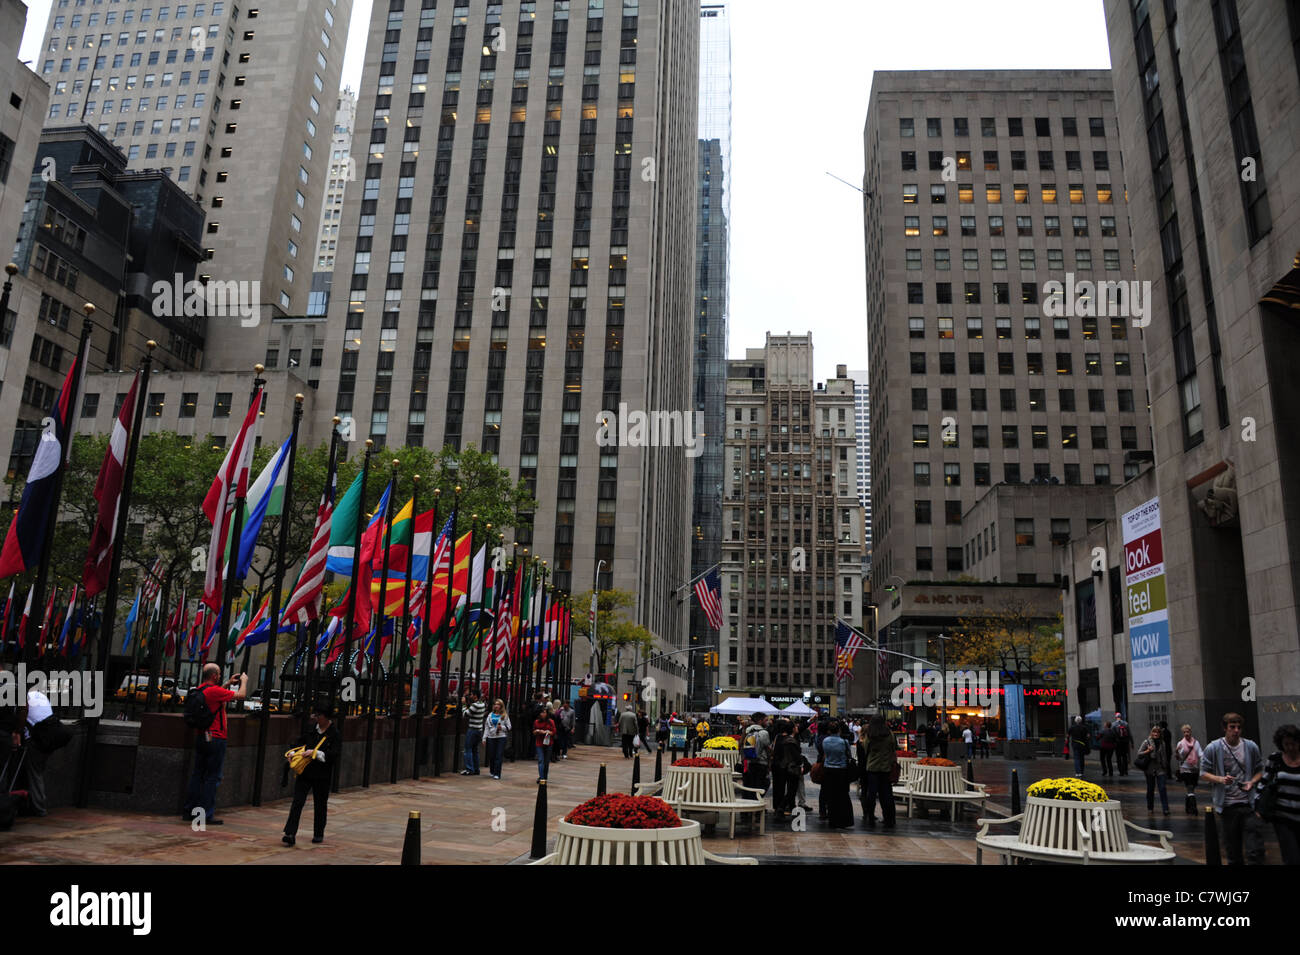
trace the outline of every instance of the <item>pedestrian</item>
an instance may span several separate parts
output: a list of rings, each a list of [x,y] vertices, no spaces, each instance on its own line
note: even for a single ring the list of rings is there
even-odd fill
[[[833,829],[851,829],[854,824],[852,807],[849,794],[849,743],[841,734],[839,722],[832,719],[827,737],[823,741],[823,774],[821,800],[829,826]]]
[[[1292,723],[1278,727],[1273,739],[1278,750],[1270,755],[1262,786],[1260,805],[1263,810],[1262,816],[1274,825],[1284,865],[1300,865],[1300,728]]]
[[[504,752],[506,741],[512,729],[511,722],[507,714],[503,700],[498,699],[493,702],[492,710],[486,717],[484,727],[484,737],[486,745],[486,753],[490,774],[493,779],[501,779]]]
[[[1098,738],[1098,744],[1103,777],[1114,777],[1114,756],[1116,747],[1117,735],[1110,721],[1106,721]]]
[[[981,758],[990,758],[990,743],[988,727],[981,723],[978,728],[978,735],[977,740],[979,748],[979,754]]]
[[[534,747],[538,764],[539,780],[547,780],[552,744],[556,731],[556,725],[544,707],[532,724],[532,732]],[[630,706],[625,713],[631,714]]]
[[[918,741],[923,738],[927,757],[932,757],[937,748],[937,723],[926,723],[923,728],[923,733],[918,733]]]
[[[298,742],[312,753],[312,761],[299,773],[295,782],[293,800],[282,840],[286,846],[294,846],[301,816],[309,791],[313,797],[313,843],[318,844],[323,842],[327,816],[327,806],[333,769],[341,749],[341,735],[332,722],[333,711],[327,702],[321,701],[314,706],[311,714],[312,728],[301,735]]]
[[[1082,777],[1084,772],[1085,759],[1090,750],[1089,738],[1091,734],[1087,725],[1080,716],[1075,716],[1074,721],[1069,733],[1070,749],[1074,760],[1075,772],[1075,777]]]
[[[971,728],[968,724],[962,731],[962,738],[965,745],[966,753],[966,758],[969,760],[974,757],[974,735]]]
[[[766,727],[767,716],[756,712],[744,738],[745,756],[744,785],[765,793],[770,785],[768,775],[772,749],[769,732]]]
[[[1195,794],[1199,779],[1201,759],[1203,755],[1203,749],[1199,741],[1195,739],[1190,724],[1183,724],[1180,731],[1182,735],[1174,749],[1177,768],[1176,774],[1185,787],[1185,811],[1190,815],[1197,814],[1197,806]]]
[[[883,717],[876,715],[869,719],[864,735],[857,744],[858,760],[861,770],[861,801],[864,826],[868,829],[875,829],[875,806],[878,799],[881,806],[884,829],[895,829],[896,819],[891,778],[897,757],[893,736]]]
[[[204,824],[208,826],[224,824],[224,820],[214,818],[216,791],[221,782],[228,737],[228,728],[225,704],[232,700],[244,700],[247,696],[247,676],[243,673],[231,678],[227,687],[220,686],[222,668],[214,662],[203,666],[201,684],[189,692],[199,695],[195,704],[186,703],[185,722],[197,731],[193,767],[182,818],[190,823],[195,809],[202,809]],[[228,689],[238,683],[238,690]]]
[[[666,747],[670,737],[669,722],[667,715],[661,714],[656,726],[656,747],[662,749]]]
[[[791,721],[781,720],[776,725],[777,736],[774,743],[771,763],[773,782],[773,809],[777,821],[792,814],[795,806],[797,783],[802,773],[802,755]]]
[[[576,714],[567,699],[562,702],[560,709],[556,715],[556,719],[558,731],[558,746],[561,759],[567,759],[567,752],[574,744],[574,735]]]
[[[638,723],[638,735],[640,743],[640,747],[649,753],[651,749],[649,738],[649,733],[650,721],[644,710],[640,710],[638,713],[637,725]]]
[[[1127,723],[1122,717],[1120,712],[1116,712],[1113,726],[1116,732],[1116,745],[1115,756],[1119,774],[1128,776],[1128,765],[1132,742],[1130,730]]]
[[[1171,769],[1170,749],[1164,739],[1160,726],[1156,724],[1151,727],[1149,737],[1143,741],[1135,757],[1135,765],[1143,771],[1146,779],[1146,799],[1149,813],[1154,813],[1154,792],[1158,789],[1164,816],[1169,814],[1166,781]]]
[[[468,719],[464,745],[464,768],[460,775],[480,775],[479,754],[482,740],[486,706],[473,689],[461,697],[462,715]]]
[[[1229,712],[1222,717],[1223,736],[1204,748],[1200,767],[1201,775],[1212,784],[1212,797],[1219,828],[1220,842],[1224,846],[1230,865],[1264,864],[1263,822],[1253,809],[1257,795],[1256,787],[1263,775],[1263,763],[1259,748],[1253,741],[1243,738],[1244,719],[1239,713]]]
[[[619,718],[619,729],[622,739],[622,747],[625,760],[633,757],[633,742],[639,730],[637,715],[629,704]]]
[[[32,737],[32,729],[39,723],[53,716],[53,709],[46,695],[35,688],[27,690],[26,705],[22,713],[22,746],[26,756],[23,766],[27,774],[27,788],[31,812],[38,817],[45,817],[48,811],[44,773],[49,754]]]
[[[948,722],[940,723],[936,722],[936,734],[941,758],[948,758],[949,730]]]

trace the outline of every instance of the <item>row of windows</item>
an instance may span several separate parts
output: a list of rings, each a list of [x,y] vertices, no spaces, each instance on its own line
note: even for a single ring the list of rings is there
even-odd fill
[[[962,249],[962,270],[978,271],[982,268],[978,249]],[[947,248],[933,249],[933,266],[936,270],[945,271],[951,270],[951,250]],[[1075,249],[1074,271],[1091,271],[1093,266],[1091,249]],[[1035,269],[1037,261],[1035,249],[1022,247],[1018,252],[1019,268],[1023,271]],[[993,270],[1008,270],[1007,249],[991,249],[989,265]],[[1064,271],[1065,263],[1063,249],[1048,249],[1047,254],[1047,266],[1049,270]],[[1119,249],[1104,249],[1103,254],[1103,266],[1106,271],[1118,271],[1121,267]],[[905,249],[905,266],[907,270],[921,270],[923,266],[922,249]]]
[[[118,113],[143,112],[150,112],[151,97],[140,97],[138,101],[131,97],[123,97],[118,104]],[[206,105],[206,93],[195,93],[191,102],[186,94],[177,94],[171,108],[177,111],[193,108],[200,109]],[[114,114],[115,100],[106,100],[101,104],[96,101],[87,100],[81,114],[87,117],[95,115],[98,110],[104,115]],[[153,101],[153,109],[158,112],[168,109],[168,96],[159,96]],[[75,119],[81,106],[78,102],[69,102],[66,108],[66,118]],[[59,118],[63,110],[63,104],[56,102],[50,105],[48,118]],[[198,130],[199,117],[190,117],[190,130]],[[181,120],[175,118],[172,122],[175,126]],[[154,120],[155,125],[161,124],[162,120]],[[137,121],[137,126],[143,125],[143,121]]]
[[[930,424],[912,424],[912,449],[928,449],[930,445]],[[1079,427],[1074,423],[1060,425],[1061,448],[1079,448]],[[1109,445],[1109,430],[1107,425],[1092,425],[1090,429],[1091,447],[1096,450],[1107,449]],[[988,425],[972,425],[970,431],[972,448],[989,449],[990,430]],[[1001,448],[1020,448],[1020,428],[1016,425],[1003,425],[1001,429]],[[954,425],[937,430],[942,448],[960,448],[959,427]],[[1030,425],[1031,448],[1049,448],[1048,425]],[[1120,449],[1125,450],[1137,450],[1137,426],[1120,426]],[[1075,411],[1071,401],[1071,407],[1061,411]]]
[[[1027,316],[1022,319],[1025,339],[1038,341],[1042,336],[1042,321],[1039,317]],[[953,316],[940,316],[935,319],[937,335],[940,340],[951,340],[955,338]],[[1085,341],[1099,340],[1099,320],[1092,316],[1086,316],[1080,319],[1082,336]],[[984,336],[984,319],[980,317],[966,317],[966,339],[982,340]],[[909,339],[926,339],[927,319],[920,317],[910,317],[908,321]],[[1012,338],[1012,320],[1010,316],[995,317],[996,339],[1007,340]],[[1053,317],[1053,337],[1058,340],[1070,339],[1070,319],[1062,317]],[[1110,340],[1127,340],[1127,323],[1121,319],[1110,319]],[[1033,286],[1033,296],[1022,290],[1022,300],[1029,305],[1037,302],[1037,287]],[[968,292],[967,304],[979,304],[978,296],[971,298]],[[1006,300],[999,300],[994,304],[1007,304]]]
[[[131,92],[138,88],[152,89],[156,86],[171,87],[175,79],[177,86],[191,85],[192,72],[187,70],[179,73],[179,79],[174,72],[162,72],[161,77],[152,73],[144,74],[142,83],[140,76],[136,74],[127,75],[124,83],[120,76],[112,75],[105,81],[98,77],[90,78],[89,85],[89,93],[126,91]],[[81,95],[86,87],[85,81],[79,78],[72,81],[70,90],[73,95]],[[67,80],[58,80],[53,92],[57,97],[69,93],[69,85]],[[210,70],[205,69],[198,72],[197,85],[206,86],[210,78]]]
[[[217,392],[214,398],[212,418],[225,418],[231,416],[233,392]],[[183,419],[196,417],[198,402],[198,393],[186,392],[181,394],[179,416]],[[148,396],[145,414],[151,417],[161,417],[166,404],[166,394],[152,391]],[[100,394],[95,392],[88,392],[83,395],[82,401],[81,418],[93,418],[97,416],[99,408]],[[125,400],[125,393],[117,393],[113,413],[116,418]]]
[[[969,171],[973,169],[971,152],[959,150],[950,156],[939,150],[927,151],[929,169],[933,171],[943,171],[949,160],[956,171]],[[996,150],[984,150],[982,156],[983,170],[988,171],[998,171],[1000,166],[1000,153]],[[1051,171],[1055,169],[1055,154],[1050,150],[1037,152],[1037,168],[1042,171]],[[1012,150],[1010,154],[1011,171],[1028,171],[1026,151]],[[1078,151],[1065,151],[1066,171],[1083,171],[1082,154]],[[901,171],[917,171],[917,151],[900,151]],[[1110,170],[1108,151],[1092,151],[1093,170],[1106,171]]]
[[[973,216],[959,216],[959,229],[961,237],[978,237],[977,218]],[[1088,216],[1071,216],[1071,232],[1077,238],[1090,236]],[[949,216],[931,216],[931,235],[938,237],[949,236]],[[1014,216],[1016,235],[1023,237],[1033,235],[1033,216]],[[1060,216],[1043,216],[1044,234],[1049,237],[1058,237],[1062,236]],[[989,215],[988,219],[988,234],[993,237],[1006,235],[1005,218],[1001,215]],[[1099,219],[1099,232],[1102,237],[1116,237],[1116,217],[1102,215]],[[917,236],[921,235],[921,218],[916,215],[904,216],[904,236]]]
[[[999,136],[996,117],[981,117],[980,122],[980,134],[987,139]],[[1021,137],[1025,135],[1023,117],[1008,117],[1005,135],[1011,137]],[[1048,137],[1052,135],[1050,117],[1035,117],[1033,121],[1035,137]],[[938,138],[943,136],[943,119],[930,117],[926,119],[926,133],[928,138]],[[953,117],[952,122],[953,135],[960,137],[970,137],[969,119],[965,117]],[[1061,117],[1061,135],[1074,138],[1078,137],[1077,117]],[[915,119],[910,117],[900,117],[899,122],[899,135],[903,138],[915,138]],[[1088,122],[1089,134],[1093,137],[1105,137],[1103,117],[1089,117]]]
[[[929,411],[929,388],[912,388],[911,393],[911,410],[916,411]],[[940,388],[940,411],[959,411],[956,388]],[[1017,391],[1013,387],[999,390],[1000,411],[1013,412],[1017,410]],[[1045,394],[1044,389],[1029,389],[1028,409],[1032,412],[1046,411]],[[1117,411],[1134,412],[1133,389],[1117,389]],[[970,411],[988,411],[985,389],[970,389]],[[1089,412],[1104,412],[1104,392],[1100,389],[1089,389]],[[1062,399],[1062,410],[1072,410],[1074,406],[1074,394],[1072,389],[1062,389],[1058,395],[1069,395],[1068,399]],[[1123,356],[1126,364],[1127,370],[1127,356]]]
[[[997,375],[1016,375],[1015,352],[997,352]],[[1056,352],[1055,357],[1055,370],[1058,375],[1073,375],[1073,354],[1069,352]],[[1085,375],[1101,375],[1104,367],[1103,359],[1100,353],[1086,353],[1084,363]],[[1025,355],[1028,375],[1044,375],[1044,357],[1042,353],[1033,352]],[[923,352],[910,352],[910,371],[912,375],[927,375],[927,354]],[[939,375],[956,375],[956,355],[952,352],[939,353]],[[970,352],[968,356],[968,372],[973,375],[982,375],[986,373],[984,352]],[[1115,353],[1114,360],[1116,374],[1127,375],[1132,371],[1129,353]]]
[[[1017,205],[1030,202],[1030,186],[1024,183],[1014,183],[1011,190],[1011,198]],[[1083,184],[1069,183],[1066,190],[1070,204],[1082,204],[1086,202],[1086,191]],[[998,205],[1003,202],[1003,190],[1001,184],[984,184],[985,202]],[[1039,198],[1043,204],[1056,204],[1058,200],[1058,187],[1054,184],[1044,184],[1039,187]],[[967,204],[975,202],[975,187],[971,184],[956,184],[955,189],[959,203]],[[946,203],[948,196],[947,184],[943,183],[929,185],[930,199],[933,204]],[[1095,190],[1096,203],[1111,204],[1113,200],[1113,190],[1111,184],[1099,183]],[[919,200],[919,188],[917,184],[903,184],[902,199],[905,204],[916,204]]]
[[[112,57],[111,68],[116,69],[146,65],[159,65],[158,51],[154,51],[146,58],[140,53],[132,54],[129,58],[124,54],[116,54]],[[81,57],[77,58],[76,72],[95,71],[110,68],[108,55],[100,55],[93,58],[93,67],[91,57]],[[207,45],[199,54],[192,48],[187,48],[179,58],[179,62],[190,63],[197,61],[208,62],[214,60],[215,46]],[[59,61],[58,72],[63,73],[73,72],[71,57],[65,57]],[[55,60],[51,58],[44,61],[42,67],[43,76],[55,73]],[[178,61],[170,56],[177,51],[168,51],[168,57],[160,62],[174,63]],[[144,34],[138,34],[136,43],[145,43]],[[161,31],[156,31],[154,40],[162,41]],[[215,27],[210,35],[215,37]]]
[[[942,485],[948,487],[961,487],[961,463],[943,463]],[[913,462],[913,485],[919,487],[931,487],[931,465],[927,462]],[[991,464],[987,462],[976,462],[973,466],[974,486],[991,486]],[[1061,483],[1051,472],[1052,466],[1047,462],[1034,462],[1034,483]],[[1065,485],[1076,486],[1081,484],[1080,463],[1066,463],[1062,465]],[[1003,465],[1003,483],[1014,484],[1022,483],[1020,462],[1010,462]],[[1112,482],[1109,464],[1093,463],[1093,484],[1108,485]],[[1136,477],[1140,467],[1136,462],[1125,462],[1124,467],[1124,481]]]
[[[83,21],[83,14],[72,14],[70,20],[63,14],[55,15],[53,29],[63,29],[66,21],[71,29],[79,29]],[[207,16],[209,4],[205,2],[195,2],[193,6],[192,17],[198,19]],[[176,5],[173,19],[180,20],[185,19],[190,11],[190,4],[181,3]],[[164,22],[172,15],[170,4],[157,7],[157,22]],[[139,23],[150,22],[154,17],[154,7],[145,7],[139,10]],[[225,11],[225,0],[214,0],[211,4],[211,16],[222,16]],[[121,12],[121,21],[124,25],[134,22],[136,13],[135,9],[129,8]],[[118,11],[109,11],[104,14],[104,25],[112,25],[117,22]],[[96,12],[88,15],[85,21],[87,27],[96,27],[99,23],[100,14]],[[67,7],[67,0],[60,0],[58,8],[63,9]],[[249,18],[256,17],[256,11],[249,11]],[[85,0],[78,0],[78,5],[84,5]],[[97,5],[103,0],[95,0]]]

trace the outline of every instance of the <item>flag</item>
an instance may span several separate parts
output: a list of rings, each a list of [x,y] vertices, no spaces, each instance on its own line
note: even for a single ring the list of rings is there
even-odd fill
[[[220,629],[223,618],[222,612],[218,611],[216,617],[203,640],[199,655],[200,659],[205,658],[214,639]]]
[[[308,624],[318,616],[318,606],[325,575],[328,546],[332,529],[337,474],[336,467],[330,471],[318,509],[315,526],[309,550],[283,614],[281,623],[293,619],[302,624]]]
[[[233,653],[239,638],[248,624],[253,600],[251,594],[245,601],[232,623],[227,633],[225,648],[228,653]]]
[[[159,556],[146,576],[144,583],[144,592],[143,601],[146,606],[154,601],[161,587],[163,575],[163,558]]]
[[[715,568],[703,576],[694,584],[694,591],[700,607],[707,617],[711,628],[718,630],[723,629],[723,619],[720,599],[721,593],[720,574]]]
[[[159,633],[163,624],[162,617],[162,597],[160,589],[155,595],[154,606],[150,614],[149,626],[141,643],[140,648],[142,653],[155,634]]]
[[[140,374],[137,372],[116,420],[94,490],[94,497],[98,504],[97,518],[88,549],[83,575],[86,597],[93,597],[106,589],[112,562],[112,553],[118,518],[129,437]]]
[[[592,594],[591,603],[589,611],[589,624],[593,626],[596,624],[598,609],[598,599],[597,592],[593,590]]]
[[[206,606],[200,601],[197,606],[193,620],[188,632],[186,643],[186,651],[191,660],[195,659],[203,636],[206,620]]]
[[[11,613],[15,593],[16,581],[11,581],[11,588],[4,606],[3,618],[0,622],[0,647],[8,644],[8,632]]]
[[[10,524],[0,554],[0,578],[12,576],[36,566],[41,561],[49,522],[58,506],[55,494],[59,476],[71,454],[71,397],[84,370],[85,354],[79,354],[73,361],[41,436],[30,466],[19,507]]]
[[[471,532],[464,535],[456,541],[453,557],[454,565],[452,577],[452,592],[448,601],[450,619],[449,626],[452,630],[448,643],[449,649],[457,651],[463,649],[459,631],[461,621],[465,619],[470,583],[470,564]]]
[[[130,645],[132,639],[133,629],[138,619],[138,614],[141,603],[142,591],[138,588],[134,602],[125,620],[125,630],[124,641],[121,652],[126,653]],[[29,607],[30,605],[30,591],[29,593]]]
[[[326,569],[334,573],[349,577],[353,574],[353,561],[356,544],[356,526],[363,491],[362,474],[359,473],[343,497],[334,509],[327,553]]]
[[[415,521],[413,510],[414,499],[407,502],[393,518],[388,544],[388,578],[383,584],[384,598],[384,613],[390,617],[403,615],[403,601],[406,591],[407,568],[410,563]],[[378,581],[372,584],[372,594],[377,596],[381,588]],[[383,573],[382,552],[375,557]]]
[[[441,626],[445,618],[447,605],[446,592],[446,582],[449,575],[452,549],[451,542],[453,532],[452,521],[449,517],[437,540],[433,558],[434,565],[432,571],[431,592],[429,596],[430,606],[429,618],[425,623],[425,632],[431,634]]]
[[[255,440],[255,432],[265,390],[259,388],[218,472],[203,503],[204,514],[212,525],[205,578],[204,601],[214,610],[220,608],[222,603],[223,559],[226,541],[230,538],[236,498],[246,495],[249,471]]]
[[[836,683],[847,676],[852,677],[852,663],[855,653],[866,645],[860,634],[842,620],[837,620],[836,639],[837,648],[836,659]]]
[[[54,618],[54,610],[58,588],[53,588],[50,594],[44,614],[40,630],[39,648],[42,653],[49,648],[52,622]]]
[[[184,628],[185,608],[185,599],[183,593],[181,600],[169,616],[165,635],[164,656],[170,658],[175,654],[176,642]]]
[[[356,626],[363,631],[369,629],[372,610],[371,582],[374,559],[380,550],[383,531],[385,527],[388,507],[393,485],[390,481],[379,501],[373,514],[370,523],[362,536],[359,558],[357,562],[357,579],[353,581],[353,596],[355,603],[354,618]]]
[[[878,686],[882,688],[886,686],[889,682],[889,671],[885,652],[886,640],[883,632],[877,634],[877,644]]]
[[[266,642],[270,632],[270,626],[268,618],[271,596],[269,592],[252,618],[246,622],[239,632],[234,645],[237,651],[246,647]]]
[[[75,612],[78,593],[78,586],[74,584],[72,592],[64,617],[59,639],[59,648],[61,655],[67,656],[68,650],[68,641],[69,632],[72,627]]]
[[[18,632],[18,644],[20,649],[25,649],[26,636],[27,628],[32,606],[33,594],[33,587],[29,585],[29,589],[26,601],[20,620]]]
[[[339,618],[335,616],[330,616],[328,624],[318,639],[316,645],[316,654],[318,655],[331,645],[341,626],[341,622]]]
[[[242,529],[237,564],[237,576],[240,580],[247,575],[262,525],[267,516],[279,516],[282,512],[287,471],[285,464],[289,456],[292,438],[287,438],[264,468],[255,482],[248,488],[244,521]]]

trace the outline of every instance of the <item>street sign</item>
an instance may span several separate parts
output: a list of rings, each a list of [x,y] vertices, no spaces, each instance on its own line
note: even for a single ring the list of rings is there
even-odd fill
[[[672,749],[684,749],[686,744],[686,736],[687,728],[685,724],[672,723],[669,728],[669,747]]]
[[[620,671],[625,674],[635,674],[635,668],[624,668]]]

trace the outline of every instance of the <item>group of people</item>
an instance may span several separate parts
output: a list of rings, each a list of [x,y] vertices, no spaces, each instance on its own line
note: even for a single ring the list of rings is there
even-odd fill
[[[959,740],[964,744],[966,758],[990,757],[990,735],[987,727],[982,723],[970,723],[962,727],[952,721],[941,721],[937,719],[930,723],[919,726],[917,730],[917,739],[918,749],[923,743],[927,757],[949,758],[949,743]]]

